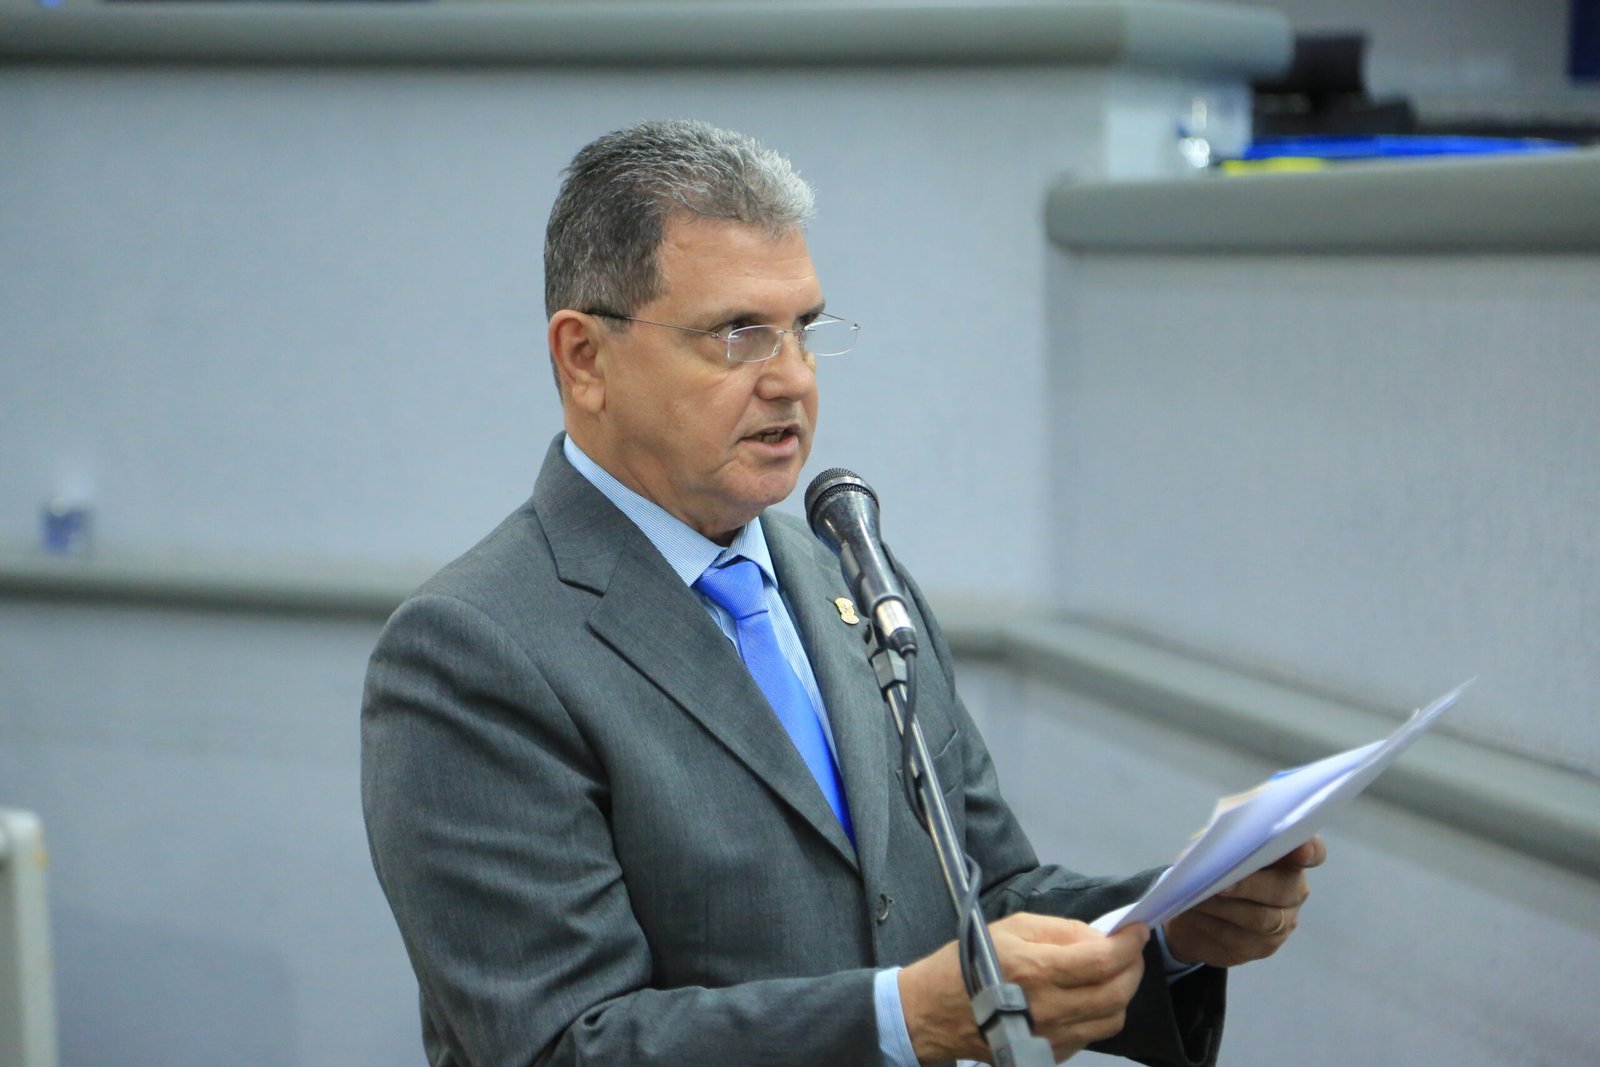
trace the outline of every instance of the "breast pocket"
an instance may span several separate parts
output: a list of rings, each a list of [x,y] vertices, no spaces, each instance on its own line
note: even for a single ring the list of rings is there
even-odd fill
[[[957,732],[947,728],[943,737],[936,741],[930,736],[927,741],[933,764],[942,791],[947,797],[953,792],[959,791],[962,782],[963,746]]]
[[[959,734],[946,723],[940,722],[937,734],[927,733],[926,738],[933,768],[936,775],[944,804],[949,813],[958,839],[964,836],[965,794],[964,766],[965,762],[965,746]]]

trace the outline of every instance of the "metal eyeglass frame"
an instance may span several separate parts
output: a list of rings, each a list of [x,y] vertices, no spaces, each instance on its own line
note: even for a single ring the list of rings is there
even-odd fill
[[[823,358],[845,354],[853,350],[860,328],[859,324],[824,312],[819,314],[818,320],[798,329],[788,329],[765,324],[758,324],[721,332],[644,319],[600,309],[592,309],[584,312],[594,316],[660,326],[713,337],[724,342],[727,348],[727,358],[730,363],[753,363],[766,361],[778,355],[781,350],[784,334],[794,335],[802,350],[811,355]],[[816,352],[808,346],[806,338],[814,326],[835,323],[850,327],[848,346],[832,352]],[[764,333],[770,333],[774,339],[771,348],[766,355],[752,358],[735,357],[735,342],[759,336]]]

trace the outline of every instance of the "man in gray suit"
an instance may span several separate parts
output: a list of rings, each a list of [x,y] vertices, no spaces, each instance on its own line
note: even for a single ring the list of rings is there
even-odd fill
[[[828,314],[803,234],[812,194],[783,158],[744,137],[697,123],[650,123],[598,139],[575,158],[552,213],[546,241],[548,335],[567,431],[552,444],[531,499],[394,613],[371,660],[363,713],[363,796],[374,862],[419,979],[424,1042],[434,1067],[543,1064],[869,1065],[931,1063],[988,1054],[972,1020],[951,938],[956,922],[928,838],[900,794],[896,749],[837,562],[799,522],[765,510],[790,495],[809,452],[817,416],[816,358],[851,346],[856,328]],[[982,900],[1003,970],[1028,993],[1036,1029],[1063,1059],[1089,1044],[1152,1064],[1212,1063],[1220,1036],[1224,967],[1273,953],[1293,929],[1320,842],[1171,922],[1156,938],[1139,926],[1105,938],[1082,923],[1133,898],[1152,875],[1107,881],[1040,864],[1003,800],[985,747],[955,692],[950,653],[922,596],[908,580],[922,644],[917,707],[959,836],[983,870]]]

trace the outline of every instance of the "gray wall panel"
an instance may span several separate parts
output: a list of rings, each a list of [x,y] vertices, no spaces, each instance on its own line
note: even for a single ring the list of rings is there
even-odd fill
[[[1071,488],[1059,550],[1067,606],[1365,695],[1419,698],[1476,673],[1483,679],[1454,722],[1473,737],[1595,774],[1600,768],[1600,735],[1592,712],[1600,678],[1600,550],[1592,534],[1600,488],[1600,433],[1592,414],[1600,386],[1592,339],[1600,333],[1600,262],[1588,257],[1381,258],[1088,256],[1056,266],[1071,278],[1073,299],[1059,319],[1065,340],[1054,375],[1063,414],[1055,429],[1060,478]]]
[[[1238,969],[1230,978],[1230,1012],[1221,1062],[1240,1064],[1292,1063],[1312,1067],[1449,1063],[1461,1067],[1594,1063],[1591,991],[1600,970],[1600,896],[1593,882],[1363,797],[1325,832],[1330,862],[1312,874],[1312,893],[1299,930],[1279,956]],[[1091,872],[1116,872],[1169,862],[1190,834],[1205,822],[1215,799],[1255,784],[1278,767],[1132,718],[1101,703],[1022,675],[971,662],[962,665],[963,690],[990,743],[1006,792],[1042,857]],[[1126,1062],[1087,1054],[1072,1062],[1108,1064]]]

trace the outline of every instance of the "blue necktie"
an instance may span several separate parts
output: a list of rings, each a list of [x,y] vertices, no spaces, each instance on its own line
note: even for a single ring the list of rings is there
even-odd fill
[[[756,562],[736,556],[729,564],[709,568],[695,583],[694,587],[730,613],[736,623],[739,650],[743,661],[790,736],[853,845],[854,835],[842,784],[816,709],[796,674],[782,654],[765,602],[762,573]]]

